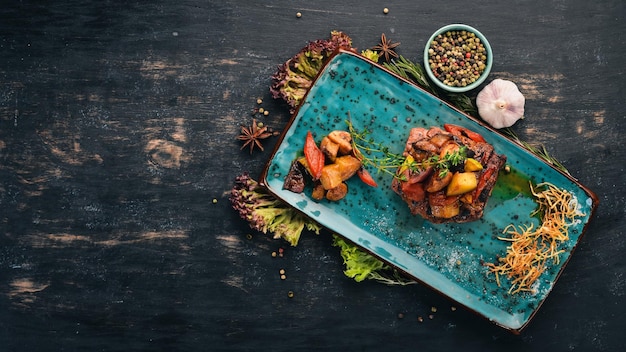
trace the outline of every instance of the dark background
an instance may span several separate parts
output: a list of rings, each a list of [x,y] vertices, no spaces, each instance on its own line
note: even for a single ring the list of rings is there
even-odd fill
[[[10,1],[0,8],[0,344],[5,351],[143,351],[307,350],[392,351],[618,351],[624,346],[625,248],[624,128],[626,7],[623,1],[343,1],[97,1]],[[250,230],[230,207],[228,193],[236,176],[245,171],[257,178],[277,138],[267,140],[265,152],[240,151],[239,126],[250,122],[259,97],[270,114],[262,121],[280,131],[289,118],[287,106],[269,96],[270,77],[277,66],[299,51],[308,41],[328,37],[331,30],[342,30],[352,37],[358,50],[376,45],[382,33],[401,44],[397,52],[420,63],[424,43],[436,28],[459,21],[480,29],[493,46],[495,60],[490,79],[503,78],[516,82],[526,97],[526,117],[513,128],[525,142],[544,145],[578,180],[597,194],[601,204],[565,271],[534,320],[518,337],[462,309],[453,310],[454,304],[423,286],[390,287],[374,282],[357,283],[344,276],[341,259],[328,234],[305,234],[295,249]],[[283,259],[270,256],[282,246],[286,249]],[[279,269],[286,269],[287,280],[279,279]]]

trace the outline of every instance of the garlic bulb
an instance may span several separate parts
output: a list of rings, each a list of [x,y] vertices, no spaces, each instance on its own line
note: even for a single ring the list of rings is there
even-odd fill
[[[493,127],[498,129],[512,126],[518,120],[523,118],[525,99],[523,95],[519,90],[515,83],[507,80],[495,79],[478,93],[476,100],[478,111],[481,118]]]

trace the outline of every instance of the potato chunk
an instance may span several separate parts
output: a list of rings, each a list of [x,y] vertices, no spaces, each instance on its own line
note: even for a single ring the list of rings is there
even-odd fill
[[[451,180],[447,188],[446,193],[447,196],[460,195],[468,192],[474,190],[477,186],[477,180],[476,173],[472,172],[458,172],[453,175]]]
[[[339,144],[334,142],[329,138],[327,136],[322,139],[322,140],[320,144],[320,148],[325,155],[325,156],[329,158],[330,161],[334,162],[338,154],[339,150]]]
[[[335,163],[324,166],[320,179],[320,181],[326,190],[333,189],[346,180],[353,176],[361,166],[361,162],[356,158],[350,155],[345,155],[336,158]]]
[[[343,182],[353,176],[359,169],[362,165],[360,160],[350,155],[346,155],[335,158],[335,164],[338,165],[341,171],[341,176]]]
[[[326,198],[330,201],[337,201],[343,198],[347,195],[348,189],[348,187],[346,183],[342,182],[340,185],[334,188],[327,191],[326,194]]]
[[[349,132],[340,130],[336,130],[328,133],[328,138],[333,142],[339,144],[339,152],[343,155],[350,154],[352,151],[352,139]]]

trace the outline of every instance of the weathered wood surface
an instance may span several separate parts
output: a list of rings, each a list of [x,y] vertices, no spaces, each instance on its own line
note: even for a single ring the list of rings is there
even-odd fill
[[[280,1],[182,1],[100,1],[10,2],[0,12],[0,343],[6,351],[115,350],[285,350],[289,349],[360,350],[486,350],[616,351],[623,345],[625,278],[624,128],[626,120],[624,70],[626,8],[622,1],[483,1],[470,5],[467,1],[432,2],[398,1],[388,3]],[[286,248],[285,258],[272,258],[270,253],[286,245],[250,231],[231,209],[226,197],[235,176],[244,171],[258,175],[274,143],[269,139],[264,153],[241,151],[235,138],[242,124],[249,124],[258,97],[270,114],[263,122],[279,130],[288,119],[287,107],[269,98],[269,80],[277,65],[296,53],[307,41],[326,37],[333,28],[347,32],[360,50],[375,45],[383,32],[400,43],[399,53],[418,61],[426,38],[441,25],[460,21],[476,26],[489,38],[496,57],[492,76],[514,80],[526,96],[526,118],[514,127],[524,141],[542,144],[600,198],[600,207],[563,276],[523,336],[514,336],[461,309],[452,312],[451,303],[422,286],[388,287],[373,283],[355,283],[343,276],[341,258],[326,235],[306,235],[297,248]],[[285,269],[289,279],[280,281],[278,270]]]

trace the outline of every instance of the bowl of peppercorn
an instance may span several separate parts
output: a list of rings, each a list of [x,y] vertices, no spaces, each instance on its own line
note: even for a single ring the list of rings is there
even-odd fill
[[[425,71],[433,83],[443,90],[454,93],[466,92],[474,89],[484,82],[490,72],[493,61],[492,50],[485,36],[473,27],[463,24],[451,24],[443,27],[434,32],[425,46],[424,55]]]

